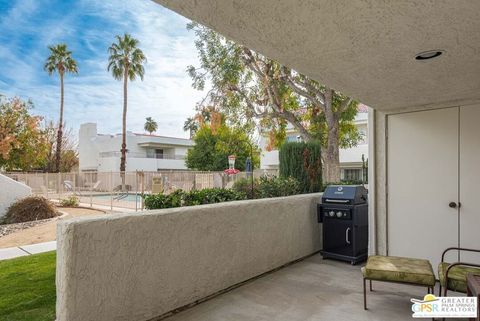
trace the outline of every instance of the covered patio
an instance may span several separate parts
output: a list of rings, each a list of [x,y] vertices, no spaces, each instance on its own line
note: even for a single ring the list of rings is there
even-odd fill
[[[372,107],[369,111],[369,254],[410,257],[429,260],[436,271],[442,251],[450,246],[480,248],[479,233],[478,191],[480,154],[480,22],[480,1],[391,1],[369,0],[359,1],[219,0],[155,0],[163,5],[222,34]],[[317,253],[322,249],[321,236],[323,226],[317,222],[316,211],[319,193],[299,196],[185,208],[64,223],[60,227],[57,272],[57,320],[154,320],[168,316],[174,321],[195,320],[289,320],[411,320],[411,298],[424,298],[426,288],[374,282],[374,293],[368,295],[368,311],[363,310],[363,291],[360,267],[323,259]],[[239,284],[243,285],[170,317],[170,312],[203,300]],[[269,274],[262,274],[305,257],[305,259]],[[464,255],[461,260],[478,262],[480,258]],[[458,261],[461,255],[453,252],[448,261]]]

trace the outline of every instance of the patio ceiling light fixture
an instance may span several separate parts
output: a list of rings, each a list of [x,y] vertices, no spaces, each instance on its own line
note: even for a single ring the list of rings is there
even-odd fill
[[[418,53],[415,57],[416,60],[426,60],[435,58],[441,56],[444,52],[444,50],[428,50],[430,51],[426,51]]]

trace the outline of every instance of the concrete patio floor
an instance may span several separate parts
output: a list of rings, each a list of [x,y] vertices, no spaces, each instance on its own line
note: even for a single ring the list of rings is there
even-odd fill
[[[311,321],[348,321],[394,321],[413,320],[410,301],[411,297],[422,298],[426,293],[426,288],[421,287],[387,283],[373,282],[373,292],[367,292],[368,311],[363,310],[363,290],[360,266],[353,266],[349,264],[330,260],[323,260],[321,256],[317,254],[302,261],[248,283],[233,290],[165,319],[169,321]]]

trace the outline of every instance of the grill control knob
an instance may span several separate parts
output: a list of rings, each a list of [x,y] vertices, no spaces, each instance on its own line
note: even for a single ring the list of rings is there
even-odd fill
[[[336,213],[336,215],[339,219],[340,218],[342,217],[343,213],[339,211]]]
[[[335,216],[335,212],[334,211],[330,211],[329,213],[330,217],[334,217]]]

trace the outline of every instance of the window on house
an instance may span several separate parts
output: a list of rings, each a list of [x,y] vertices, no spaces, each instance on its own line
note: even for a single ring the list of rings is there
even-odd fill
[[[367,134],[367,130],[363,128],[359,130],[361,137],[362,137],[360,143],[367,143],[368,139]]]
[[[155,150],[150,148],[147,148],[147,158],[155,158]]]
[[[157,159],[163,159],[164,157],[164,150],[162,149],[155,149],[155,154]]]
[[[299,141],[298,137],[297,136],[299,135],[289,135],[286,137],[286,141],[289,142],[295,142]]]

